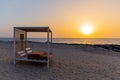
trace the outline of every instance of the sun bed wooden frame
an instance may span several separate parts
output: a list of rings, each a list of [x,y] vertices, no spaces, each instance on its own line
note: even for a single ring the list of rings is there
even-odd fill
[[[14,64],[16,64],[16,61],[27,61],[38,62],[42,62],[47,63],[47,67],[49,68],[50,64],[49,65],[50,61],[50,57],[49,59],[50,53],[52,53],[52,46],[51,48],[52,40],[52,32],[49,27],[50,26],[43,26],[41,27],[14,27],[14,34],[13,32],[14,38]],[[16,50],[21,47],[17,46],[17,41],[21,39],[23,38],[21,38],[19,37],[21,36],[25,39],[22,40],[24,40],[24,42],[22,46],[23,46],[25,47],[20,49],[23,50],[25,50],[27,47],[27,43],[28,45],[27,40],[27,32],[46,32],[47,34],[47,40],[46,45],[47,43],[47,50],[46,48],[47,54],[47,60],[40,60],[34,59],[30,59],[23,57],[17,57],[18,53],[16,53],[20,50]],[[21,31],[18,35],[17,31],[18,29],[18,32]],[[21,33],[22,35],[20,35]]]

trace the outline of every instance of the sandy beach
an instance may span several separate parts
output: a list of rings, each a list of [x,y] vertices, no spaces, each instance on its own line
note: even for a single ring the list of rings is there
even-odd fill
[[[49,70],[47,70],[46,64],[37,63],[25,62],[20,62],[16,65],[13,64],[13,54],[14,56],[13,49],[13,43],[9,42],[0,42],[0,80],[120,80],[120,53],[111,50],[105,49],[101,47],[90,46],[86,45],[75,45],[57,44],[53,44],[53,51],[54,55],[53,62],[51,62],[51,65]],[[37,43],[30,43],[29,46],[33,48],[39,48],[39,44]]]

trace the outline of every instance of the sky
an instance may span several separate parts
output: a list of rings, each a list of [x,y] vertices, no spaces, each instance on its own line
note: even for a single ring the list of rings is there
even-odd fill
[[[13,35],[13,27],[16,26],[50,26],[50,27],[53,32],[53,37],[58,38],[120,38],[120,0],[0,0],[0,37],[12,37]],[[81,33],[80,28],[83,25],[92,25],[94,29],[94,31],[92,34],[88,35]],[[33,37],[37,37],[36,35],[32,34]]]

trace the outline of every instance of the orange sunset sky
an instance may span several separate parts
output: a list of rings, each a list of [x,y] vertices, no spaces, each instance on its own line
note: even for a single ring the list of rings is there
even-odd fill
[[[53,32],[53,36],[56,38],[120,38],[120,0],[0,0],[0,37],[12,37],[13,35],[13,27],[16,26],[50,26]],[[94,31],[87,35],[82,33],[81,30],[82,25],[91,25]],[[29,34],[33,37],[37,37],[37,36],[33,34]]]

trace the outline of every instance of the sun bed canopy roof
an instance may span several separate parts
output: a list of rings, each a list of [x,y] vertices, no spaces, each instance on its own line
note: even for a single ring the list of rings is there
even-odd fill
[[[47,31],[52,32],[49,27],[15,27],[15,29],[19,29],[27,32],[49,32]]]

